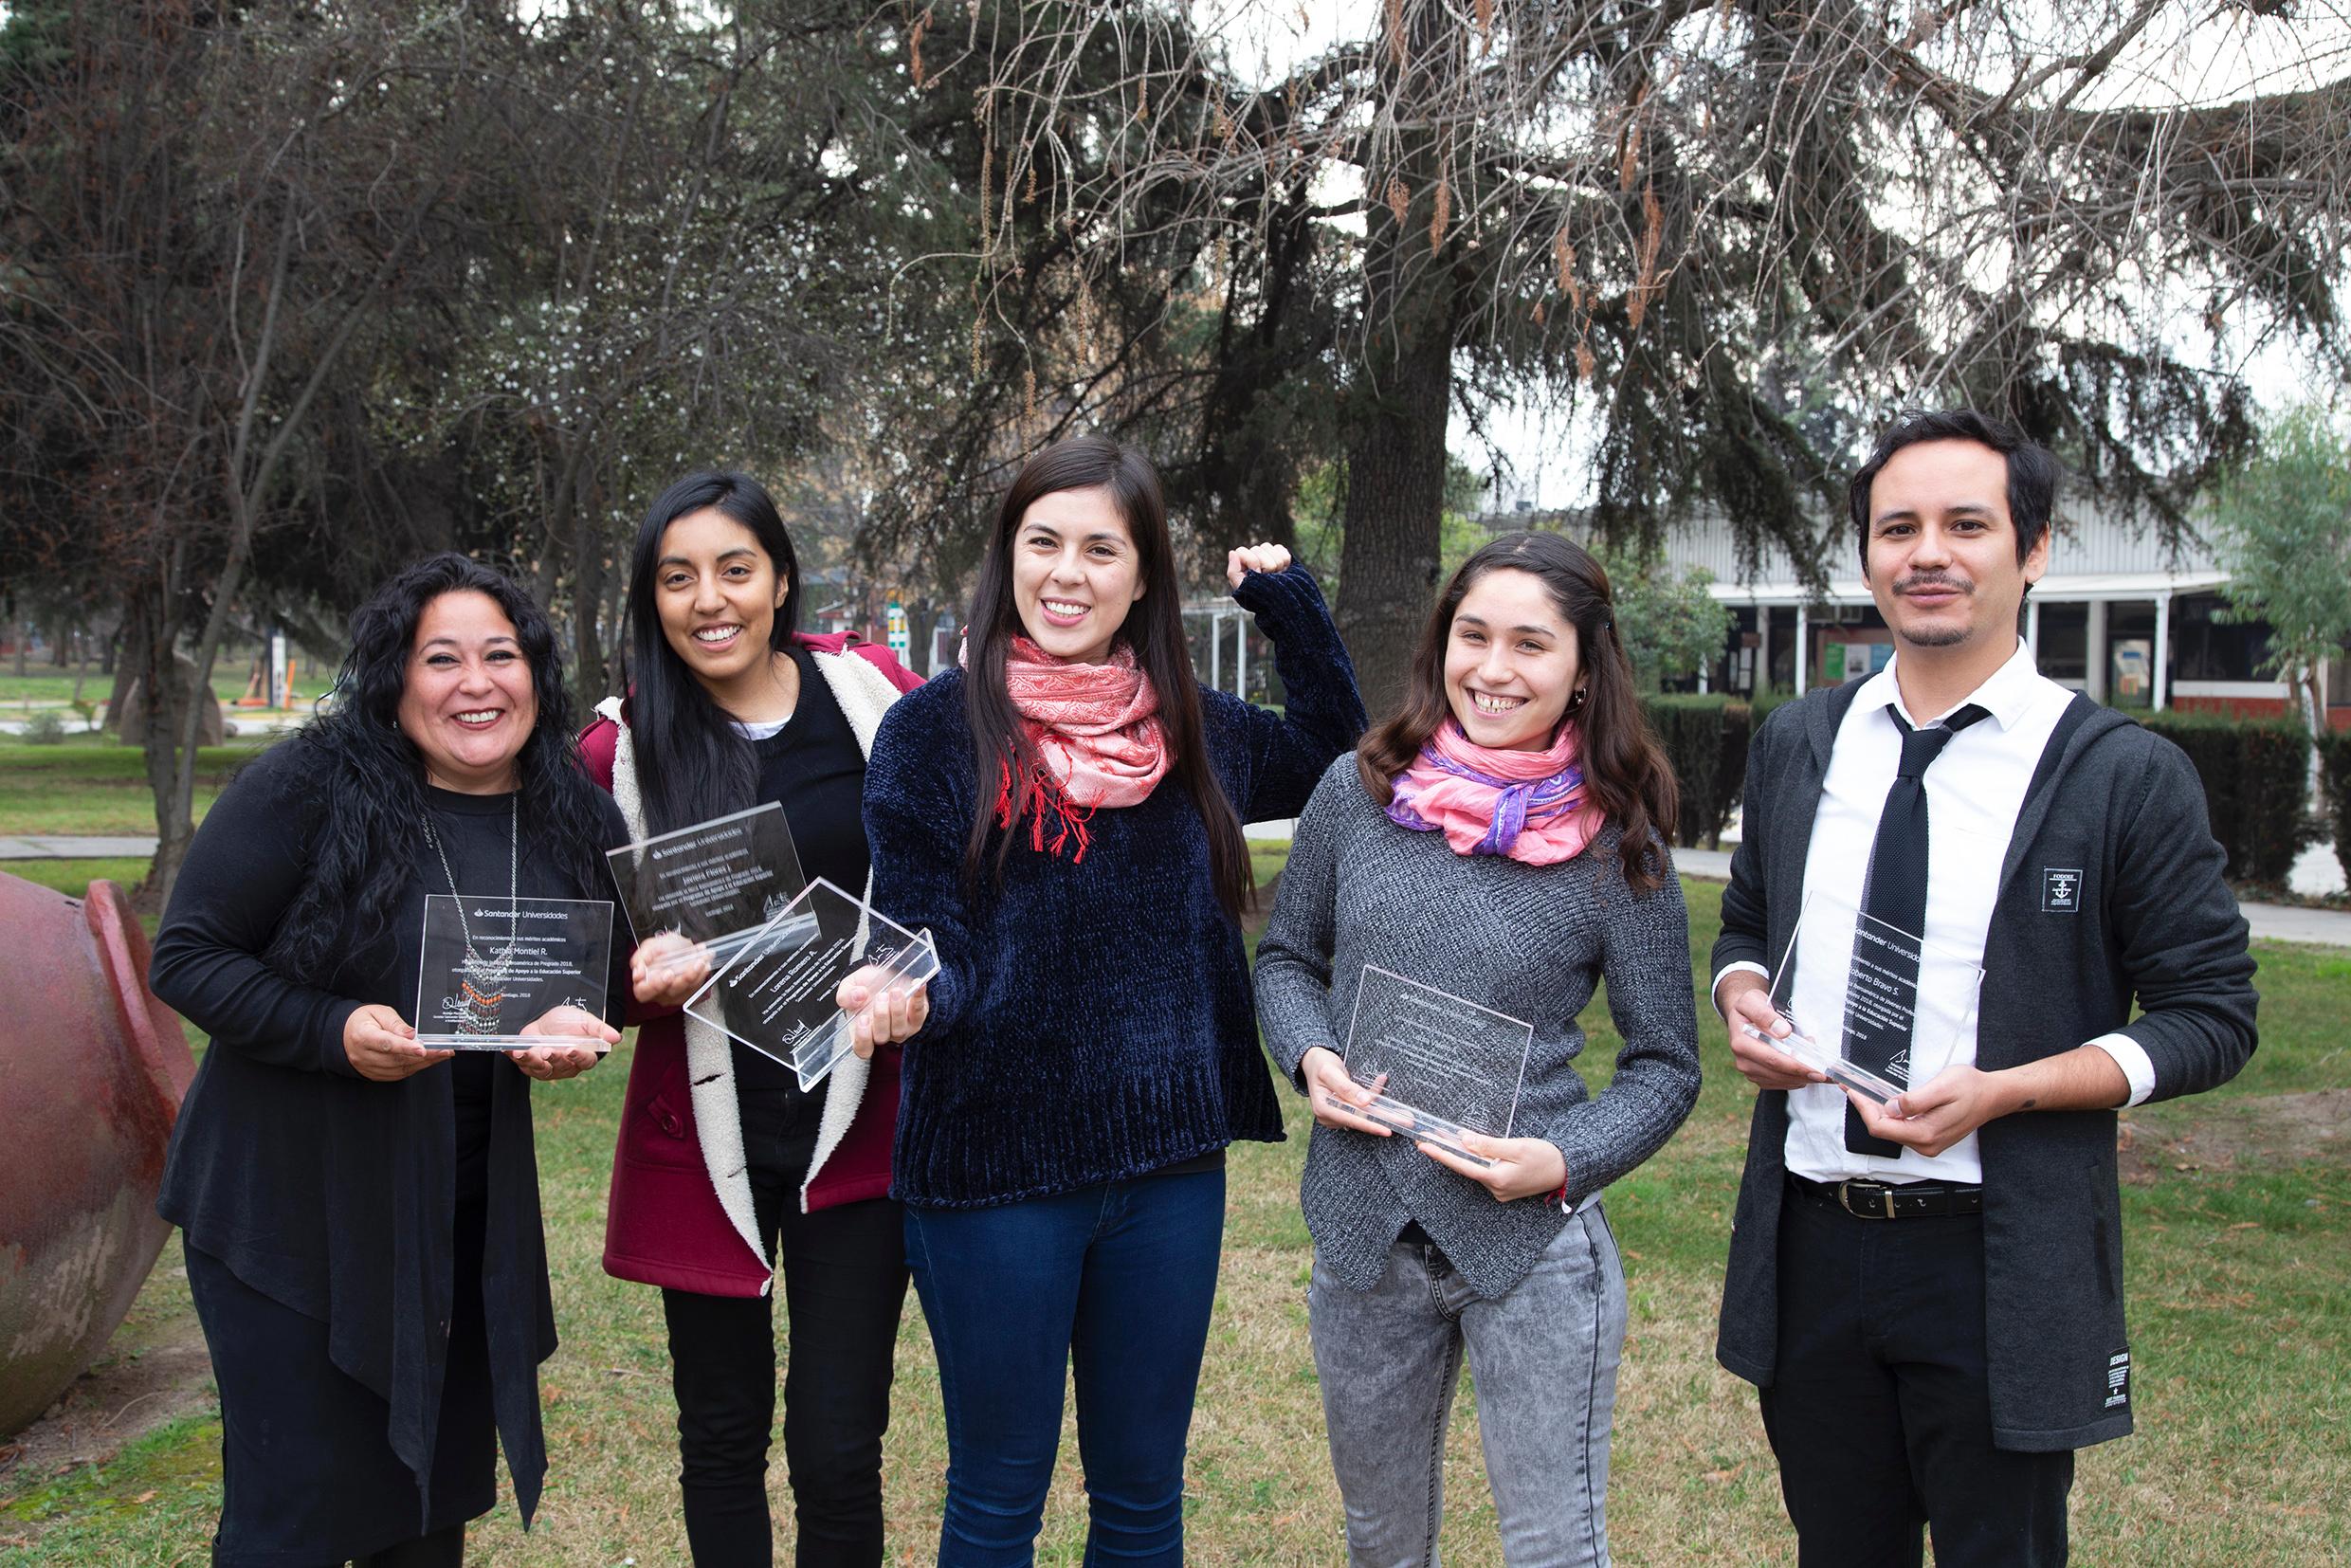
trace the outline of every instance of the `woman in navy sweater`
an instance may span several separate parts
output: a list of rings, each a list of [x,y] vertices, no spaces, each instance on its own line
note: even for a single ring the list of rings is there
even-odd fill
[[[892,1194],[906,1205],[906,1253],[936,1346],[951,1446],[941,1564],[1029,1563],[1058,1445],[1065,1370],[1073,1362],[1090,1522],[1088,1559],[1180,1563],[1185,1441],[1221,1249],[1225,1145],[1283,1136],[1276,1094],[1258,1043],[1238,913],[1249,886],[1242,821],[1294,816],[1329,761],[1350,748],[1365,722],[1350,663],[1314,583],[1272,545],[1230,553],[1227,577],[1272,642],[1288,702],[1285,718],[1195,685],[1182,627],[1179,588],[1157,477],[1144,457],[1103,438],[1081,438],[1048,448],[1026,465],[1003,501],[975,594],[966,670],[941,675],[894,706],[876,738],[864,799],[879,908],[935,934],[942,969],[929,986],[929,1021],[905,1044]]]

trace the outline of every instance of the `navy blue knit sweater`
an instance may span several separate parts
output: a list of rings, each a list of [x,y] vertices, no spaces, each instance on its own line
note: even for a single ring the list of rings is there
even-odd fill
[[[864,802],[877,907],[896,921],[934,932],[941,963],[925,1028],[905,1046],[891,1194],[917,1206],[972,1208],[1040,1196],[1143,1174],[1213,1152],[1236,1139],[1281,1140],[1279,1101],[1258,1041],[1242,935],[1216,900],[1204,825],[1187,792],[1170,778],[1139,806],[1094,811],[1083,864],[1015,842],[1000,884],[968,896],[960,875],[964,844],[977,803],[960,671],[948,671],[895,704],[880,728],[867,768]],[[1355,743],[1365,722],[1351,663],[1310,575],[1297,569],[1248,575],[1234,596],[1271,640],[1288,702],[1286,719],[1215,691],[1203,692],[1206,749],[1222,788],[1245,822],[1295,816],[1329,761]]]

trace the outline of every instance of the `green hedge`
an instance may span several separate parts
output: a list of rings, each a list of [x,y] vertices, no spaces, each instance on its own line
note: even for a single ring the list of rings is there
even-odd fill
[[[2238,881],[2284,885],[2305,839],[2305,788],[2312,741],[2299,721],[2287,719],[2243,720],[2215,715],[2168,712],[2141,715],[2141,723],[2182,747],[2204,784],[2209,820],[2228,857],[2228,874]],[[1682,806],[1677,840],[1680,847],[1720,848],[1721,836],[1740,800],[1756,714],[1747,702],[1722,695],[1668,695],[1645,698],[1642,705],[1680,782]],[[2336,850],[2351,876],[2351,731],[2329,737],[2324,752]]]
[[[2203,781],[2210,825],[2228,855],[2227,874],[2237,881],[2284,885],[2303,843],[2306,783],[2312,741],[2302,722],[2288,719],[2239,720],[2214,715],[2166,712],[2141,715],[2141,722],[2181,747]]]
[[[2347,878],[2351,878],[2351,731],[2339,730],[2331,732],[2319,743],[2323,759],[2326,806],[2324,813],[2336,853]]]
[[[1662,744],[1680,784],[1681,805],[1677,837],[1680,848],[1693,848],[1704,838],[1709,849],[1719,849],[1722,827],[1727,825],[1742,791],[1753,718],[1748,703],[1722,695],[1663,695],[1643,699],[1644,711]]]

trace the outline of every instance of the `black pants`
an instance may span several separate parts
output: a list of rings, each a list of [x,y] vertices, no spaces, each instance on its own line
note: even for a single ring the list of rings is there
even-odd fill
[[[883,1561],[882,1442],[887,1424],[894,1345],[908,1279],[900,1207],[884,1198],[803,1214],[798,1194],[813,1148],[822,1101],[792,1091],[745,1090],[741,1096],[746,1151],[761,1240],[772,1260],[780,1250],[789,1340],[784,1386],[784,1448],[796,1523],[794,1562],[801,1568],[872,1568]],[[679,1414],[682,1487],[689,1543],[698,1568],[772,1564],[774,1543],[764,1478],[776,1401],[774,1299],[719,1297],[665,1288],[664,1295]]]
[[[496,1439],[481,1278],[485,1215],[479,1204],[461,1202],[454,1218],[452,1317],[432,1460],[429,1518],[423,1511],[417,1478],[390,1448],[388,1404],[333,1363],[328,1324],[286,1306],[239,1279],[230,1265],[183,1238],[191,1293],[206,1337],[222,1406],[223,1505],[211,1556],[215,1568],[283,1568],[359,1561],[363,1568],[443,1568],[463,1561],[465,1522],[490,1510],[496,1500]]]
[[[2067,1501],[2073,1474],[2072,1452],[2012,1452],[1993,1444],[1984,1328],[1984,1276],[1981,1216],[1862,1220],[1831,1200],[1790,1189],[1784,1200],[1778,1240],[1778,1334],[1777,1379],[1760,1396],[1765,1426],[1779,1465],[1786,1506],[1799,1535],[1799,1568],[1917,1568],[1923,1559],[1922,1527],[1931,1527],[1938,1568],[2052,1568],[2067,1561]]]

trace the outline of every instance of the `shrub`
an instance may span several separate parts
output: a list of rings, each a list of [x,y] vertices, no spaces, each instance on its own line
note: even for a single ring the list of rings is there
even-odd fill
[[[35,713],[25,724],[22,734],[25,740],[32,744],[61,744],[64,739],[67,732],[62,719],[55,711],[46,709]]]
[[[2351,731],[2332,731],[2319,742],[2324,763],[2324,820],[2331,833],[2335,852],[2347,879],[2351,879]]]
[[[2203,783],[2211,829],[2228,855],[2227,875],[2240,881],[2277,885],[2286,884],[2304,841],[2305,792],[2312,739],[2300,722],[2289,719],[2238,720],[2216,715],[2157,713],[2141,717],[2148,728],[2178,744],[2187,755]]]
[[[1795,700],[1795,694],[1789,688],[1768,684],[1764,689],[1749,700],[1752,728],[1759,729],[1766,719],[1779,706]]]
[[[1644,698],[1643,708],[1676,775],[1682,795],[1677,837],[1679,848],[1695,847],[1703,835],[1709,849],[1720,848],[1721,833],[1741,795],[1753,718],[1748,704],[1722,695],[1671,695]]]

